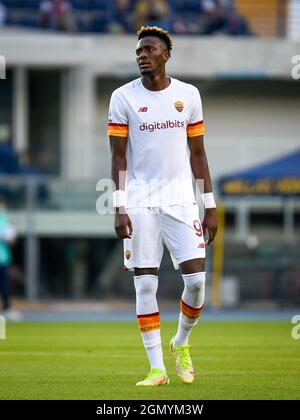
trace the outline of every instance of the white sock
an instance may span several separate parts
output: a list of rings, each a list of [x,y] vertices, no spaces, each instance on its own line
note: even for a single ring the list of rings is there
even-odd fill
[[[173,342],[177,345],[188,345],[189,337],[193,327],[197,324],[200,315],[204,304],[205,292],[205,272],[200,272],[198,273],[186,274],[182,274],[185,286],[180,302],[180,307],[181,311],[179,317],[179,321],[177,333]]]
[[[156,299],[156,295],[158,284],[158,277],[155,275],[142,275],[138,276],[134,276],[134,284],[136,292],[136,309],[138,324],[141,334],[143,342],[149,361],[151,368],[157,368],[165,370],[161,341],[160,330],[160,316]]]

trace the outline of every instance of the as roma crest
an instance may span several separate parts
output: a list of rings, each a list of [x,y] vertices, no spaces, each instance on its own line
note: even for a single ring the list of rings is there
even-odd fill
[[[131,255],[131,251],[130,250],[126,250],[125,255],[125,256],[128,261]]]
[[[174,104],[175,107],[178,112],[182,112],[182,111],[184,108],[184,103],[180,101],[176,101]]]

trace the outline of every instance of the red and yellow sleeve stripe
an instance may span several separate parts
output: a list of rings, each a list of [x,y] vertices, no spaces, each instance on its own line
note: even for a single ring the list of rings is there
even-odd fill
[[[110,136],[127,137],[128,135],[128,126],[127,124],[123,124],[111,123],[109,121],[107,128],[107,134]]]
[[[139,328],[142,333],[148,332],[159,329],[160,327],[160,316],[159,312],[155,313],[142,315],[137,315],[137,319]]]
[[[200,136],[205,134],[205,129],[204,122],[203,120],[190,124],[188,124],[187,129],[187,136],[189,137],[193,137]]]
[[[195,308],[188,305],[181,299],[180,302],[180,309],[183,314],[187,317],[193,319],[197,319],[200,315],[202,311],[204,305],[203,305],[199,308]]]

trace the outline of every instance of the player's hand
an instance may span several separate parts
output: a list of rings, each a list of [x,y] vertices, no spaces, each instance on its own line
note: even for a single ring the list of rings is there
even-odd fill
[[[126,211],[122,211],[121,213],[116,213],[115,216],[115,222],[114,226],[117,237],[121,239],[129,238],[130,239],[132,235],[133,230],[131,221]]]
[[[207,247],[213,241],[216,235],[217,231],[217,220],[216,211],[215,207],[210,209],[206,209],[205,211],[204,218],[202,223],[202,227],[204,236],[205,238],[206,232],[208,232],[208,238]]]

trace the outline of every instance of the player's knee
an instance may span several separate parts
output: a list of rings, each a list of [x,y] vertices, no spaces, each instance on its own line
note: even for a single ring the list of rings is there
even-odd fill
[[[196,273],[185,275],[183,275],[184,282],[186,287],[190,293],[195,294],[199,294],[203,292],[204,292],[205,284],[205,272],[199,272],[201,273]]]
[[[151,295],[156,293],[158,285],[158,280],[157,276],[151,275],[143,275],[141,276],[134,276],[134,284],[137,295],[138,294],[148,295],[151,294]]]

